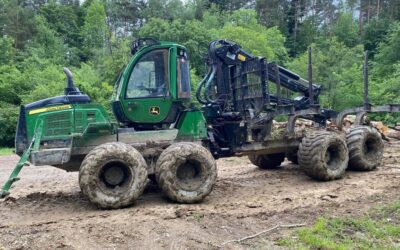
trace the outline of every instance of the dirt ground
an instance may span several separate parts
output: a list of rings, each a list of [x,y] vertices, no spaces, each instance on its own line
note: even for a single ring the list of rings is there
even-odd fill
[[[384,162],[378,170],[370,172],[347,172],[345,179],[329,182],[317,182],[304,175],[297,166],[287,162],[278,170],[261,170],[250,164],[246,157],[218,160],[219,175],[217,183],[212,193],[200,204],[185,205],[168,202],[155,186],[149,186],[135,205],[126,209],[114,210],[99,210],[88,202],[80,192],[77,173],[68,173],[55,168],[30,166],[22,169],[21,180],[15,184],[10,197],[0,201],[0,249],[133,249],[219,249],[224,242],[255,234],[278,224],[306,223],[310,226],[318,216],[340,216],[344,215],[357,216],[374,206],[387,203],[400,198],[400,142],[393,141],[386,145]],[[224,249],[281,249],[274,243],[282,237],[288,237],[289,229],[281,229],[238,243],[229,243],[223,246]],[[0,160],[0,184],[5,181],[18,159],[18,156],[2,156]]]

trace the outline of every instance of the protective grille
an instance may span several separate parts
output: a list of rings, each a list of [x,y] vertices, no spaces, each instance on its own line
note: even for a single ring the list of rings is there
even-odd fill
[[[85,126],[85,122],[83,118],[84,118],[83,112],[76,112],[75,115],[75,131],[78,133],[82,133],[84,130]]]
[[[48,115],[45,119],[46,128],[45,135],[47,136],[51,136],[66,135],[70,134],[72,125],[71,113],[69,112],[59,112],[61,113],[52,114]]]
[[[231,78],[231,84],[233,87],[234,100],[233,100],[236,105],[236,110],[242,112],[248,109],[252,109],[257,112],[263,108],[265,102],[266,88],[266,80],[265,73],[266,67],[264,63],[258,59],[248,61],[244,62],[240,67],[235,67],[234,71]]]

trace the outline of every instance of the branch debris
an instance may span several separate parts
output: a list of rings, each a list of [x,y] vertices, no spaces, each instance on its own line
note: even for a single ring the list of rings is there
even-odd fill
[[[240,239],[227,241],[221,244],[221,248],[222,247],[227,244],[235,242],[239,243],[240,242],[257,237],[263,234],[282,228],[291,228],[302,227],[306,226],[306,223],[302,223],[298,224],[294,224],[284,225],[279,224],[273,227],[262,231],[253,235],[245,237]]]

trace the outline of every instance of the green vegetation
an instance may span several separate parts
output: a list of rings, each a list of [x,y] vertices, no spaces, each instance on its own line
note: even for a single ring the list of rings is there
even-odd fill
[[[0,156],[5,155],[10,155],[14,154],[14,149],[12,148],[0,148]]]
[[[381,0],[377,1],[357,0],[327,1],[295,0],[256,0],[252,1],[238,0],[184,0],[132,0],[124,1],[88,0],[84,1],[72,0],[56,1],[0,0],[0,127],[0,147],[11,147],[13,143],[19,106],[41,99],[62,94],[65,83],[65,77],[61,69],[66,66],[74,72],[76,84],[94,100],[108,107],[113,85],[119,73],[130,57],[129,44],[138,37],[149,37],[181,43],[189,49],[190,54],[193,89],[205,73],[203,58],[209,42],[214,39],[225,38],[236,41],[253,54],[265,57],[270,61],[275,61],[306,77],[307,47],[312,46],[314,53],[314,63],[315,81],[325,88],[320,100],[324,107],[339,110],[362,103],[362,74],[363,50],[371,50],[371,87],[370,94],[372,104],[400,102],[400,53],[394,53],[400,49],[400,9],[398,1]],[[392,123],[400,121],[400,116],[383,115],[379,118]]]
[[[337,250],[344,249],[399,249],[400,245],[400,201],[393,204],[379,209],[373,209],[370,213],[358,218],[347,217],[341,218],[319,218],[314,225],[314,226],[297,230],[289,239],[280,240],[279,244],[293,249],[333,249]]]
[[[191,216],[195,221],[199,223],[200,222],[201,222],[204,217],[204,214],[198,213],[193,213]]]

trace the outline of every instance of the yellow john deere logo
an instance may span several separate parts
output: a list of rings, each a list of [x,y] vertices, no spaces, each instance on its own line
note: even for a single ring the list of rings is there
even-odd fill
[[[154,106],[150,108],[150,114],[155,115],[159,115],[160,113],[160,108],[156,106]]]

